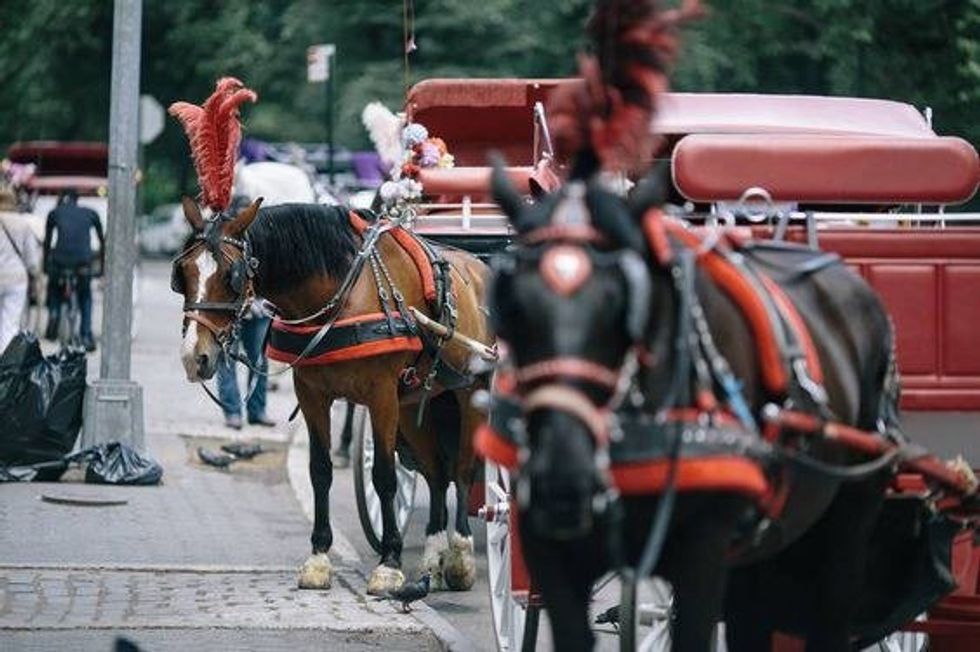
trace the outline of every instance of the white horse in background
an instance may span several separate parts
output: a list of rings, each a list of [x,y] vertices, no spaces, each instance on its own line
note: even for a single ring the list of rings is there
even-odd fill
[[[286,203],[317,203],[336,204],[335,200],[316,187],[315,181],[308,172],[298,166],[279,162],[265,161],[247,164],[239,163],[236,167],[233,193],[253,199],[263,197],[263,206],[268,206]]]

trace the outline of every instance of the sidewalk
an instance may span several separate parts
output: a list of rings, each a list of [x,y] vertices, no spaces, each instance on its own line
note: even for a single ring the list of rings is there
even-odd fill
[[[333,588],[322,593],[295,589],[295,571],[309,552],[310,527],[288,484],[285,466],[287,429],[245,428],[236,438],[261,441],[271,451],[222,471],[201,465],[196,458],[197,445],[214,447],[237,434],[223,428],[220,412],[198,388],[186,383],[178,358],[179,334],[179,299],[167,289],[168,264],[144,266],[138,332],[133,351],[133,376],[143,385],[148,450],[166,469],[161,487],[103,487],[73,483],[0,485],[0,650],[109,650],[116,635],[123,632],[147,651],[361,649],[420,650],[441,649],[437,639],[423,622],[387,603],[367,600],[362,594],[364,581],[346,554],[334,554],[336,573]],[[288,380],[279,391],[270,394],[269,415],[284,425],[293,402]],[[119,499],[126,504],[101,507],[53,504],[41,497]],[[98,354],[90,360],[90,378],[97,376]],[[339,549],[350,548],[339,532]]]

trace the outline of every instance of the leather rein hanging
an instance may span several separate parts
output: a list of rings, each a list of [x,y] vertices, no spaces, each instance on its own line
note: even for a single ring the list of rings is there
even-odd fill
[[[368,261],[377,257],[376,245],[380,236],[396,225],[389,223],[376,222],[365,232],[361,248],[355,256],[354,261],[337,290],[324,306],[313,313],[297,319],[280,319],[284,324],[293,325],[305,324],[325,315],[330,316],[296,358],[285,367],[272,372],[256,368],[246,357],[237,353],[232,346],[237,338],[241,322],[255,294],[254,287],[254,278],[260,263],[251,256],[251,245],[247,237],[240,240],[222,236],[220,242],[235,246],[242,254],[242,258],[233,258],[222,249],[221,253],[234,265],[244,262],[247,272],[242,287],[233,302],[184,302],[184,318],[204,325],[214,335],[224,354],[230,358],[245,365],[252,374],[269,377],[279,376],[290,371],[311,354],[326,336],[337,321],[356,282]],[[233,313],[232,322],[222,329],[205,315],[199,313],[208,311]],[[197,242],[208,242],[208,237],[204,233],[196,238],[196,242],[175,259],[174,266],[198,249]]]

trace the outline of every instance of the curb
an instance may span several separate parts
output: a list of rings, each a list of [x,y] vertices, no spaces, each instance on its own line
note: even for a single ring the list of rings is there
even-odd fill
[[[287,472],[289,483],[304,514],[312,524],[313,518],[313,494],[307,475],[308,459],[308,441],[300,426],[304,422],[298,417],[289,427],[289,439],[287,457]],[[464,635],[434,609],[423,602],[413,604],[412,616],[431,631],[438,640],[443,649],[454,652],[466,652],[475,648]],[[359,571],[362,561],[355,548],[338,528],[334,528],[333,533],[334,539],[331,553],[363,581],[359,585],[364,587],[367,578]],[[372,599],[360,589],[351,584],[347,587],[365,599]]]

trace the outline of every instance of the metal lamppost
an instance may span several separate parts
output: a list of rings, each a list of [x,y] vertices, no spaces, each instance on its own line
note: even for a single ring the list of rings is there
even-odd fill
[[[136,260],[135,233],[135,203],[138,163],[138,125],[142,0],[115,0],[113,30],[109,139],[109,181],[105,300],[103,310],[103,324],[100,378],[91,385],[86,393],[83,439],[83,447],[105,441],[120,441],[142,450],[144,442],[143,396],[141,386],[130,379],[133,271]]]

